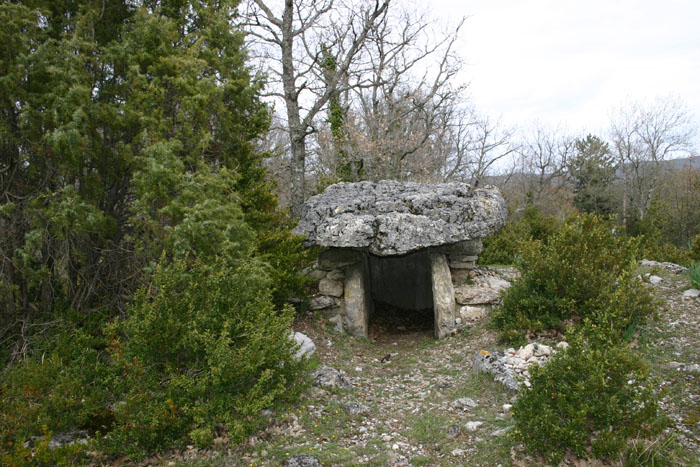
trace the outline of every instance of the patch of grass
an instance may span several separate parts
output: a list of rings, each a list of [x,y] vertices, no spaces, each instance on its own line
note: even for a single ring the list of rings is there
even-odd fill
[[[678,443],[673,435],[666,435],[650,440],[634,440],[630,442],[626,450],[620,457],[620,462],[626,466],[631,467],[641,466],[650,467],[657,467],[690,465],[694,464],[697,460],[696,454],[690,452]]]
[[[695,288],[700,288],[700,262],[692,264],[689,268],[689,274],[691,285]]]
[[[446,430],[448,426],[455,423],[455,420],[447,416],[439,415],[432,413],[425,413],[410,417],[407,424],[410,428],[407,434],[412,438],[415,444],[431,445],[434,448],[441,445],[450,439],[446,436]]]
[[[507,434],[502,436],[486,436],[476,444],[477,451],[469,458],[469,465],[495,466],[496,465],[509,465],[511,462],[511,449],[514,443]]]
[[[430,458],[426,456],[418,456],[411,459],[411,461],[412,465],[417,466],[424,466],[433,465],[433,460]]]

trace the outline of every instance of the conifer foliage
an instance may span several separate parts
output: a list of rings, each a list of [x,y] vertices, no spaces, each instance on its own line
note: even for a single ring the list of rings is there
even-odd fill
[[[15,407],[0,417],[0,435],[4,446],[20,446],[23,437],[36,434],[36,423],[19,415],[23,399],[47,415],[56,401],[49,384],[41,383],[43,362],[53,362],[47,376],[92,404],[90,409],[68,404],[82,416],[64,418],[87,427],[91,418],[110,418],[111,439],[132,442],[140,453],[185,436],[205,445],[215,425],[238,436],[250,425],[241,421],[254,410],[277,401],[300,367],[288,361],[292,350],[287,338],[291,310],[273,307],[282,300],[275,287],[288,294],[300,281],[292,263],[299,257],[299,246],[285,230],[254,142],[269,127],[269,109],[258,99],[262,84],[247,69],[242,33],[236,28],[236,1],[141,0],[69,1],[32,0],[0,4],[0,238],[0,355],[4,369],[0,392],[3,407]],[[84,346],[98,373],[74,369],[55,352],[80,353],[80,349],[64,350],[65,346]],[[130,365],[142,368],[139,396],[124,382]],[[65,428],[59,417],[45,416],[41,430],[52,432]],[[151,340],[163,338],[161,361],[149,361]],[[148,411],[137,406],[144,396],[154,399]],[[274,275],[287,283],[271,283],[269,264],[276,265]],[[123,411],[107,409],[119,400],[127,402]],[[215,409],[226,414],[218,418],[209,415]],[[176,417],[178,424],[167,423],[167,416]],[[69,335],[87,336],[71,342]]]

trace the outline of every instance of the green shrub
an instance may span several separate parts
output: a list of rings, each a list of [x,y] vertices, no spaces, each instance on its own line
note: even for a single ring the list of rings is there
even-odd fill
[[[479,264],[512,264],[516,262],[520,255],[524,244],[533,240],[540,240],[544,242],[558,229],[559,221],[554,218],[545,215],[535,206],[527,206],[521,219],[514,221],[509,221],[504,228],[495,235],[484,239],[483,243],[484,247],[478,259]]]
[[[696,288],[700,288],[700,263],[693,263],[689,268],[689,273],[690,279],[692,286]]]
[[[115,428],[103,438],[105,448],[113,452],[121,452],[128,447],[128,454],[136,456],[179,443],[191,441],[203,446],[217,434],[225,434],[235,443],[259,424],[258,412],[280,401],[293,399],[303,388],[300,377],[304,363],[293,359],[294,342],[288,336],[294,313],[288,308],[276,313],[270,299],[270,283],[262,267],[255,260],[231,267],[222,259],[210,265],[196,261],[190,265],[183,260],[159,266],[150,285],[138,291],[128,319],[112,329],[115,336],[110,351],[122,375],[115,383],[123,398],[114,410]]]
[[[279,226],[264,233],[259,236],[259,256],[269,267],[268,272],[274,287],[272,291],[272,300],[276,307],[280,307],[289,302],[290,297],[304,298],[305,288],[314,282],[314,278],[310,278],[302,272],[306,266],[313,264],[318,252],[316,248],[307,248],[303,246],[301,237],[296,237],[291,235],[289,226]]]
[[[632,273],[638,244],[636,240],[616,235],[609,222],[592,215],[584,215],[566,223],[552,235],[547,243],[536,241],[524,245],[521,265],[522,275],[503,295],[503,303],[492,315],[493,324],[504,332],[504,337],[513,340],[526,330],[537,332],[547,329],[564,330],[568,324],[579,322],[585,318],[610,324],[620,334],[631,325],[640,322],[654,310],[654,303],[649,293]],[[616,317],[612,322],[608,311]],[[611,303],[615,304],[612,311]]]
[[[521,390],[512,410],[515,421],[514,438],[526,445],[529,451],[542,456],[556,465],[570,448],[579,456],[602,458],[614,455],[624,449],[628,439],[642,437],[660,432],[666,422],[658,414],[658,396],[653,391],[645,363],[627,347],[618,345],[597,347],[586,343],[581,339],[573,339],[568,350],[556,354],[544,367],[536,367],[531,370],[531,387]]]
[[[78,328],[60,334],[51,351],[28,359],[8,370],[0,386],[0,452],[3,466],[23,463],[22,459],[34,459],[45,458],[53,461],[67,455],[70,459],[87,449],[80,444],[54,453],[46,445],[52,434],[67,431],[75,427],[88,430],[91,435],[108,430],[111,418],[107,404],[109,397],[109,382],[114,371],[104,360],[104,353],[97,349],[104,346],[104,342],[91,337]],[[46,443],[38,442],[32,458],[29,449],[22,446],[30,436],[44,436]]]
[[[646,259],[662,262],[670,262],[683,265],[688,264],[690,258],[689,251],[679,248],[670,242],[657,238],[651,238],[644,236],[641,243],[641,256]]]
[[[694,237],[690,243],[689,254],[690,259],[694,261],[700,261],[700,233]]]

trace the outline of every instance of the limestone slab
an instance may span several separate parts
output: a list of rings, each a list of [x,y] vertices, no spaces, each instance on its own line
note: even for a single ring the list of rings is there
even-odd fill
[[[346,271],[344,287],[344,311],[346,328],[349,333],[357,337],[368,337],[368,332],[369,316],[371,312],[372,303],[370,293],[369,269],[366,258],[364,260],[347,267]]]
[[[341,297],[343,294],[343,283],[337,280],[327,278],[323,278],[319,283],[319,292],[324,295],[335,297]]]
[[[443,338],[451,334],[455,327],[455,308],[454,291],[450,271],[445,254],[433,253],[430,256],[434,310],[434,330],[436,338]]]
[[[330,271],[353,264],[361,260],[361,253],[357,251],[353,250],[334,248],[325,250],[320,253],[318,257],[318,267],[323,270]]]
[[[293,233],[306,237],[307,244],[341,248],[360,248],[379,256],[401,255],[429,247],[458,244],[483,238],[493,233],[505,224],[506,212],[505,202],[496,187],[486,187],[473,189],[467,184],[459,183],[437,184],[402,183],[394,181],[341,183],[329,186],[324,193],[310,198],[304,205],[300,221]],[[459,254],[473,254],[478,243],[469,244],[470,250],[462,250]]]

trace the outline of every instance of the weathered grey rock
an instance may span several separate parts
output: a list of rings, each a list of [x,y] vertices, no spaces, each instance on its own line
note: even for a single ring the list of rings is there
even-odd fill
[[[345,276],[344,270],[340,269],[335,269],[329,272],[328,271],[327,277],[328,279],[337,280],[343,280]]]
[[[696,289],[689,289],[683,292],[683,297],[700,297],[700,290]]]
[[[642,259],[639,264],[643,267],[659,268],[663,268],[673,273],[678,274],[686,273],[688,270],[688,268],[674,263],[666,262],[660,262]]]
[[[344,288],[345,325],[348,332],[357,337],[367,337],[368,333],[369,315],[371,314],[372,300],[370,295],[369,276],[369,269],[366,258],[362,261],[351,265],[347,267]]]
[[[530,343],[520,349],[516,352],[516,356],[521,360],[526,361],[531,358],[534,354],[535,350],[535,345],[534,343]]]
[[[494,431],[492,434],[493,437],[500,437],[505,435],[513,429],[513,426],[510,426]]]
[[[86,430],[74,429],[69,431],[53,435],[47,444],[50,449],[55,449],[75,444],[80,444],[87,445],[89,442],[89,435]],[[45,442],[46,436],[31,436],[24,444],[24,449],[29,449],[42,442]]]
[[[534,352],[534,356],[537,357],[547,357],[551,356],[552,352],[553,351],[551,347],[543,344],[536,344],[535,347]]]
[[[316,351],[316,346],[312,340],[307,336],[300,332],[293,332],[289,337],[294,340],[299,347],[295,355],[296,360],[300,360],[305,357],[313,355]]]
[[[366,182],[350,183],[341,183],[328,187],[324,193],[310,198],[304,205],[299,225],[293,230],[295,234],[306,236],[308,244],[342,248],[361,248],[380,256],[399,255],[425,248],[483,238],[493,233],[504,225],[506,216],[505,202],[497,189],[493,187],[478,188],[472,191],[469,185],[457,183],[428,185],[415,183],[401,183],[394,181],[382,181],[377,183]]]
[[[475,268],[476,266],[476,262],[462,262],[450,261],[449,264],[450,268],[455,269],[465,269],[470,270]]]
[[[321,367],[312,373],[311,376],[313,381],[313,385],[319,387],[333,388],[346,389],[351,387],[351,384],[343,371],[330,367]]]
[[[473,399],[469,398],[459,398],[451,403],[451,407],[454,409],[460,409],[466,411],[474,408],[478,406],[478,405]]]
[[[488,312],[486,306],[471,306],[467,305],[460,307],[459,313],[459,317],[461,321],[467,323],[471,322],[476,321],[486,316]]]
[[[461,305],[472,305],[495,304],[499,302],[499,290],[481,286],[464,284],[455,288],[455,300]]]
[[[345,408],[347,412],[351,415],[355,416],[363,414],[369,412],[369,408],[361,403],[353,401],[347,404]]]
[[[341,297],[343,294],[343,283],[339,281],[327,278],[323,278],[319,283],[319,293],[329,296],[336,297]]]
[[[481,284],[498,291],[499,292],[503,290],[507,289],[511,287],[511,283],[510,282],[499,277],[488,275],[484,275],[478,278],[478,282]]]
[[[284,464],[285,467],[322,467],[321,461],[317,458],[313,456],[306,454],[296,454],[287,459]]]
[[[469,432],[473,432],[475,431],[485,423],[481,421],[473,421],[471,422],[467,422],[465,426],[465,427]]]
[[[309,277],[315,280],[319,280],[327,276],[327,271],[325,271],[318,269],[312,269],[307,273]]]
[[[341,249],[337,249],[333,249],[325,250],[320,253],[318,257],[318,267],[323,270],[330,271],[353,264],[361,260],[362,256],[361,252],[353,250]]]
[[[344,320],[342,315],[338,314],[330,318],[329,321],[334,324],[334,330],[339,333],[343,333],[344,331]]]
[[[471,280],[471,273],[474,271],[471,269],[453,269],[451,272],[453,283],[456,286],[458,286],[468,282]]]
[[[455,262],[469,262],[473,263],[477,261],[478,257],[477,256],[467,255],[463,255],[449,254],[448,257],[450,263]]]
[[[648,278],[649,282],[653,285],[657,285],[661,283],[664,280],[660,277],[655,275],[650,275]]]
[[[320,310],[338,306],[338,301],[332,297],[321,295],[311,299],[309,307],[312,310]]]
[[[440,339],[449,335],[455,330],[455,309],[454,290],[446,257],[444,254],[432,253],[430,258],[432,281],[432,287],[434,307],[434,328],[435,336]]]
[[[483,249],[482,239],[475,239],[473,240],[468,240],[460,242],[454,244],[444,245],[438,248],[440,252],[450,255],[466,255],[478,257]]]
[[[508,389],[515,391],[519,391],[520,385],[514,370],[506,366],[498,355],[485,351],[476,352],[472,365],[473,372],[485,372],[493,374],[496,381],[501,383]]]
[[[454,438],[458,436],[462,431],[461,427],[456,424],[452,424],[447,427],[447,436],[451,438]]]

